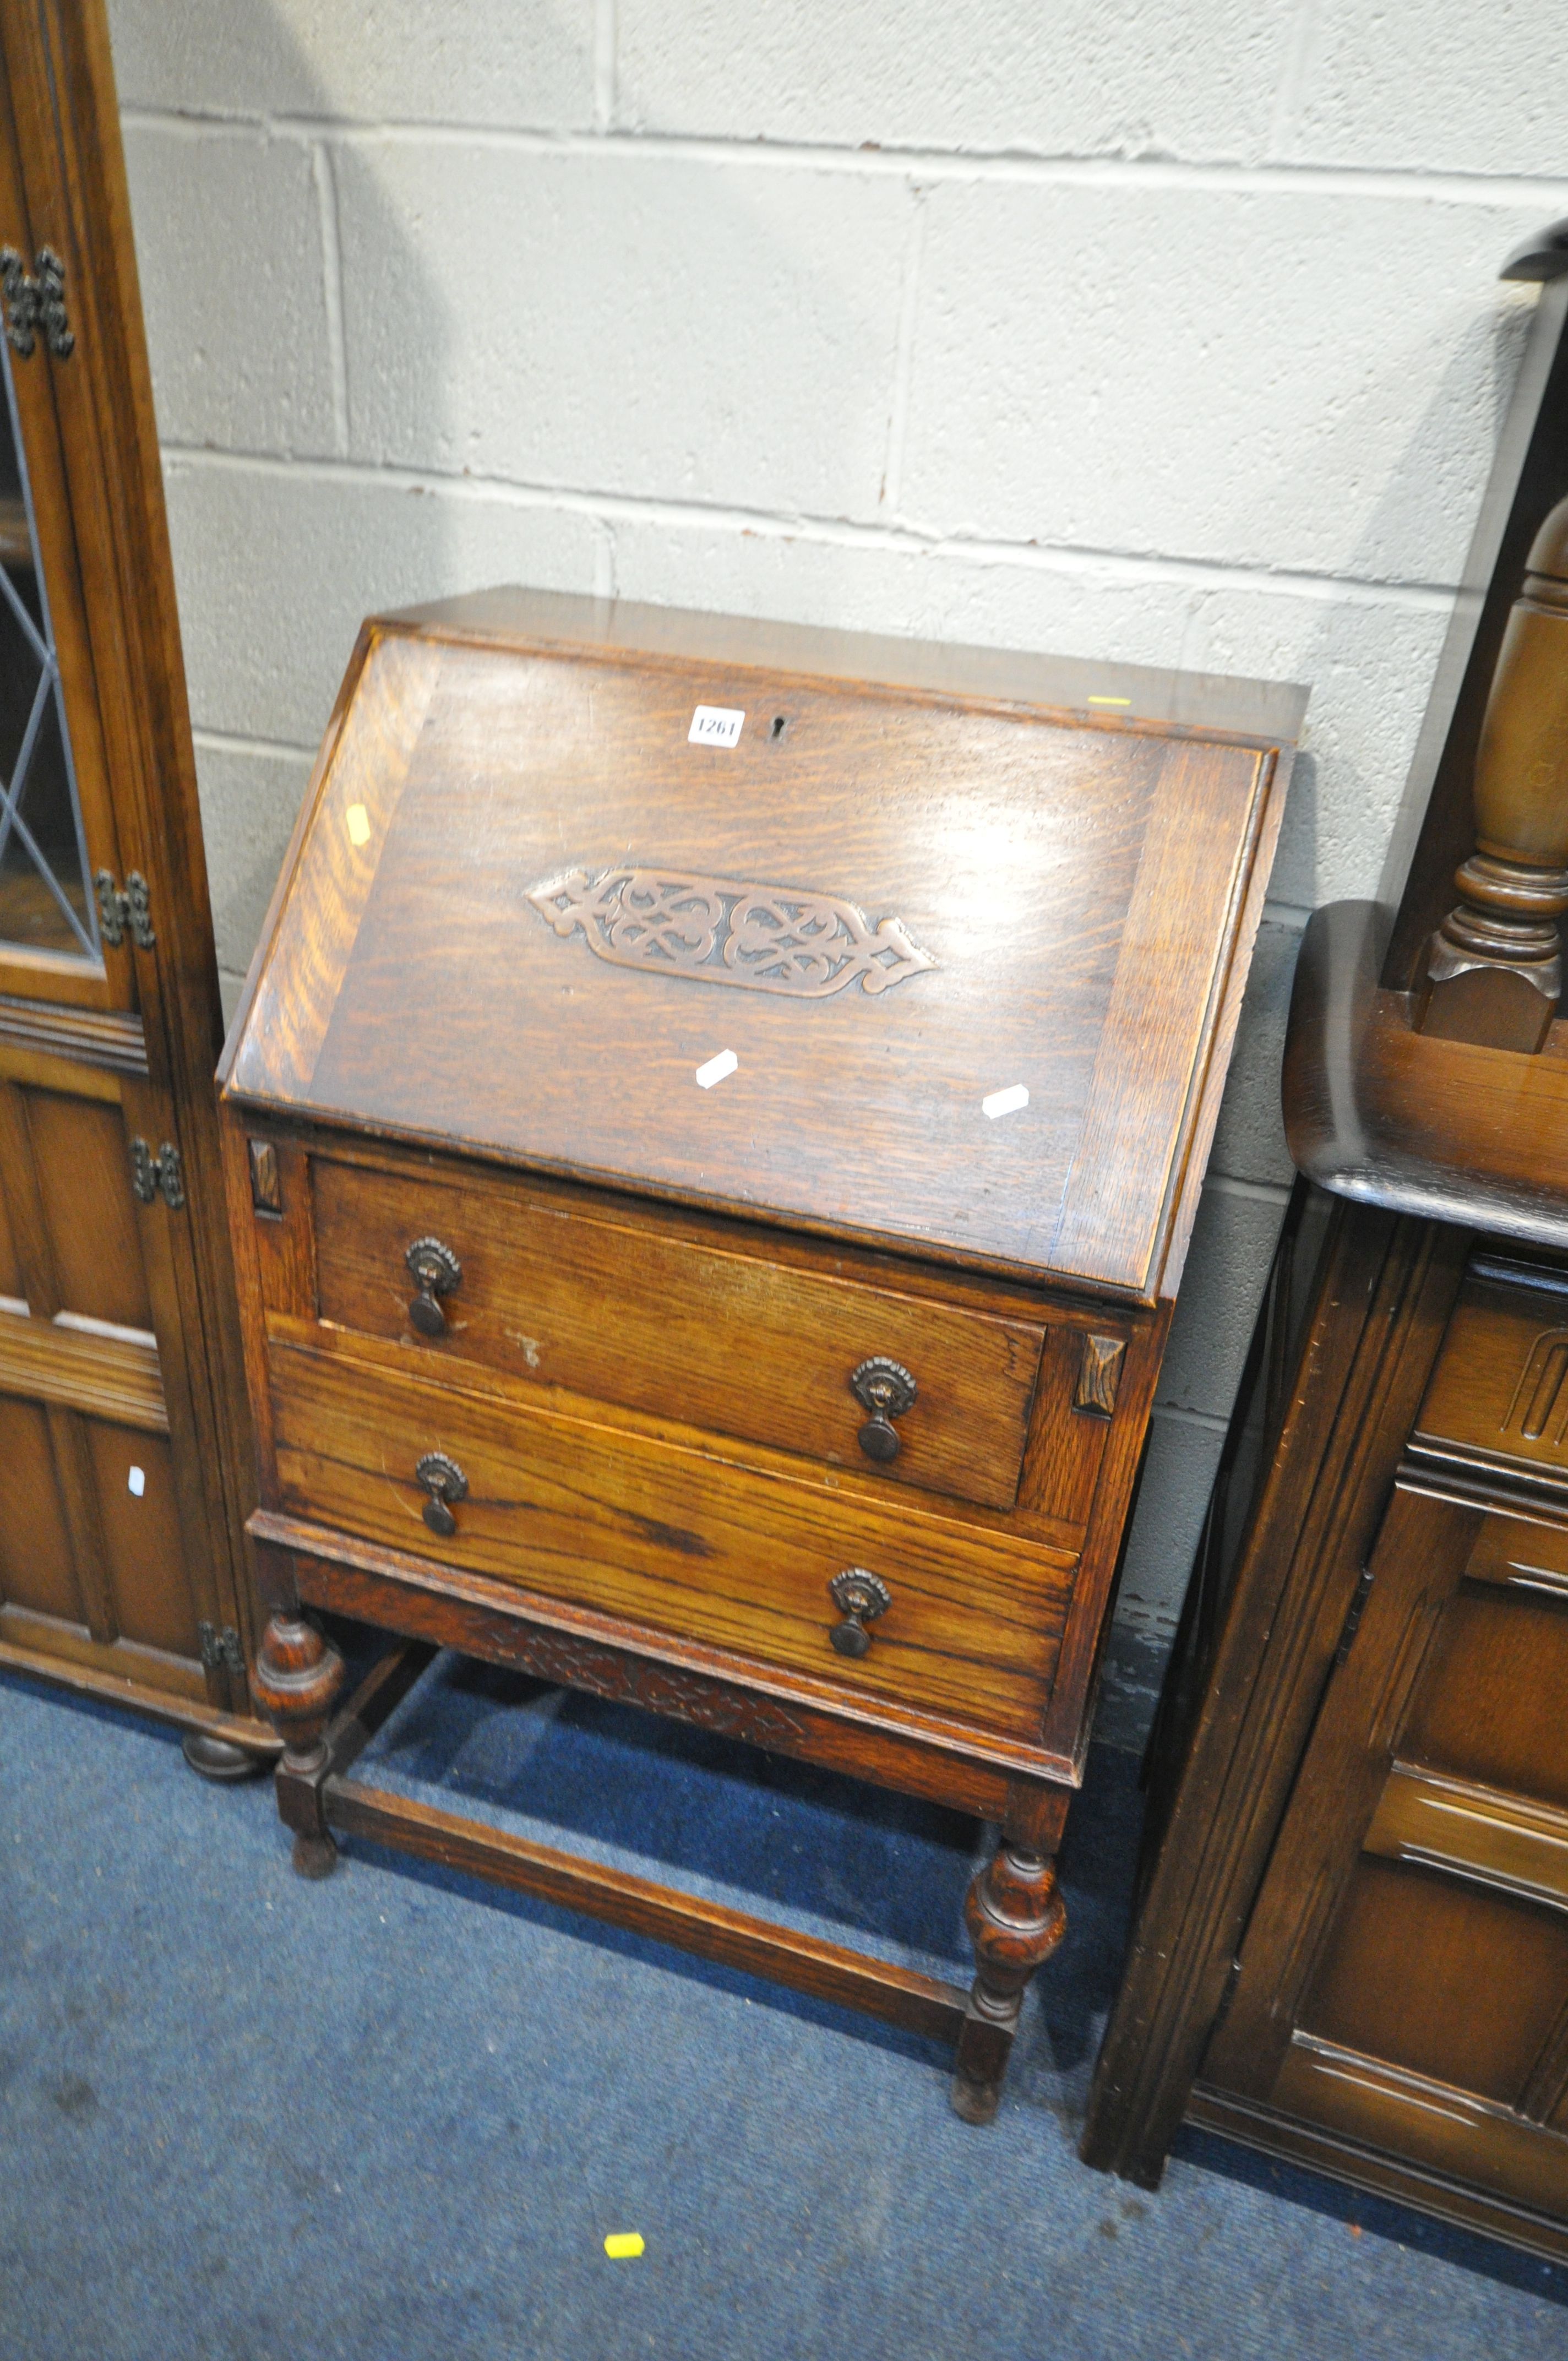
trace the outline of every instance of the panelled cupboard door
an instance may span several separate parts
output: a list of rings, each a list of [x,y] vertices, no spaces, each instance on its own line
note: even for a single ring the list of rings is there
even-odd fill
[[[214,1417],[192,1247],[188,1156],[161,999],[178,975],[181,926],[131,797],[126,738],[155,701],[128,655],[113,585],[107,505],[116,495],[90,430],[114,374],[96,329],[107,292],[124,313],[128,251],[101,217],[90,175],[71,185],[71,157],[100,164],[107,55],[100,10],[0,4],[0,1657],[236,1737],[250,1726],[228,1525],[211,1479]]]
[[[1568,1519],[1482,1508],[1418,1488],[1408,1477],[1398,1485],[1370,1561],[1356,1625],[1343,1647],[1242,1948],[1232,2001],[1209,2046],[1201,2081],[1549,2216],[1568,2214]]]

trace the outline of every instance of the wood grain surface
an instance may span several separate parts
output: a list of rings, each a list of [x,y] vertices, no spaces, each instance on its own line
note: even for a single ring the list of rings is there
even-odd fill
[[[460,1567],[437,1565],[320,1525],[262,1508],[252,1518],[252,1531],[272,1596],[280,1595],[285,1574],[292,1594],[306,1604],[521,1671],[531,1677],[587,1691],[999,1823],[1034,1809],[1060,1811],[1075,1781],[1072,1766],[1044,1752],[908,1708],[894,1708],[814,1676],[753,1665],[739,1679],[733,1661],[706,1642],[682,1642]]]
[[[1277,785],[1270,750],[1077,724],[983,702],[919,698],[667,656],[615,661],[375,633],[343,721],[228,1070],[232,1095],[408,1137],[465,1140],[475,1151],[1012,1273],[1060,1272],[1149,1301],[1155,1290],[1238,930],[1239,887]],[[552,878],[636,867],[832,895],[904,927],[936,963],[872,994],[856,983],[825,999],[715,990],[681,974],[608,964],[577,929],[563,937],[528,897]],[[746,711],[748,725],[733,750],[687,742],[696,704]],[[992,1121],[981,1100],[1019,1084],[1028,1106]],[[717,1087],[698,1088],[695,1074],[725,1049],[740,1062]]]
[[[1315,912],[1305,932],[1296,976],[1284,1073],[1286,1131],[1298,1169],[1332,1193],[1420,1216],[1443,1219],[1561,1249],[1568,1246],[1568,1025],[1557,1021],[1536,1056],[1445,1039],[1413,1030],[1411,995],[1378,986],[1387,922],[1374,904],[1341,903]]]
[[[529,1412],[415,1378],[369,1372],[352,1359],[274,1343],[269,1352],[280,1503],[286,1512],[363,1535],[416,1557],[464,1566],[729,1652],[738,1662],[792,1667],[850,1690],[939,1713],[1025,1741],[1037,1734],[1071,1585],[1072,1561],[1059,1554],[755,1474],[545,1411]],[[837,1653],[828,1637],[839,1617],[827,1588],[837,1573],[859,1565],[882,1576],[894,1596],[867,1654],[857,1661]],[[468,1482],[451,1538],[426,1527],[415,1464],[433,1450],[455,1458]]]
[[[431,1185],[314,1159],[313,1166],[318,1301],[323,1320],[405,1343],[437,1382],[442,1364],[467,1360],[658,1415],[677,1408],[684,1421],[916,1486],[1008,1508],[1015,1499],[1045,1329],[760,1260],[740,1248],[702,1245],[521,1191],[510,1196]],[[916,1378],[917,1399],[895,1422],[899,1454],[889,1464],[871,1461],[856,1439],[869,1414],[849,1382],[859,1364],[874,1354],[894,1356]],[[411,1327],[407,1247],[433,1234],[457,1256],[462,1279],[441,1301],[447,1333],[432,1341]]]
[[[964,2018],[966,1992],[936,1978],[681,1891],[360,1783],[334,1777],[324,1791],[330,1826],[544,1899],[839,2004],[856,2007],[931,2039],[956,2041]]]

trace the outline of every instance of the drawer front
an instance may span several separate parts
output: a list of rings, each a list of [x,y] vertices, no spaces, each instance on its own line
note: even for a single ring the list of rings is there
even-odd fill
[[[1046,1333],[1043,1326],[939,1304],[736,1253],[534,1196],[417,1182],[316,1159],[313,1177],[320,1315],[350,1330],[415,1345],[435,1367],[459,1358],[632,1409],[999,1508],[1014,1506]],[[876,1356],[896,1363],[916,1379],[916,1396],[871,1439],[897,1448],[892,1459],[873,1460],[857,1440],[872,1414],[850,1389],[852,1372]],[[408,1318],[418,1291],[404,1259],[411,1244],[428,1235],[454,1255],[462,1278],[437,1299],[445,1331],[426,1339]],[[1097,1462],[1104,1422],[1079,1416],[1068,1443]]]
[[[1036,1740],[1053,1675],[1075,1561],[1066,1554],[761,1474],[545,1411],[531,1411],[366,1366],[347,1350],[312,1351],[275,1342],[269,1349],[279,1506],[290,1513],[414,1555],[464,1567],[759,1664],[807,1675],[880,1702],[947,1717],[1014,1740]],[[828,1586],[847,1568],[866,1568],[886,1586],[890,1603],[866,1623],[871,1645],[860,1658],[839,1653],[829,1636],[842,1619]],[[445,1537],[427,1525],[416,1463],[436,1451],[456,1463],[466,1484]]]
[[[1517,1284],[1473,1271],[1464,1283],[1417,1422],[1416,1442],[1448,1445],[1499,1464],[1514,1463],[1545,1475],[1568,1476],[1568,1270],[1562,1288]]]

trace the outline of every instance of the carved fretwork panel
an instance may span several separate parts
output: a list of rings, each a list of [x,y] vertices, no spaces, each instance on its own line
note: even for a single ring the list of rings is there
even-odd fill
[[[859,981],[873,995],[938,962],[916,945],[896,915],[873,924],[853,904],[819,892],[737,884],[645,868],[613,868],[592,874],[576,869],[532,888],[528,898],[563,938],[581,928],[589,949],[615,965],[799,997],[826,997]]]

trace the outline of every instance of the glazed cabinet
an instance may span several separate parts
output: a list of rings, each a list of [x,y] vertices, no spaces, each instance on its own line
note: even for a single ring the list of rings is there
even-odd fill
[[[7,0],[0,9],[0,291],[5,320],[0,445],[0,1660],[181,1722],[197,1767],[241,1770],[269,1741],[248,1707],[246,1516],[251,1479],[231,1270],[221,1213],[211,1078],[222,1031],[191,741],[106,28],[98,0]]]

